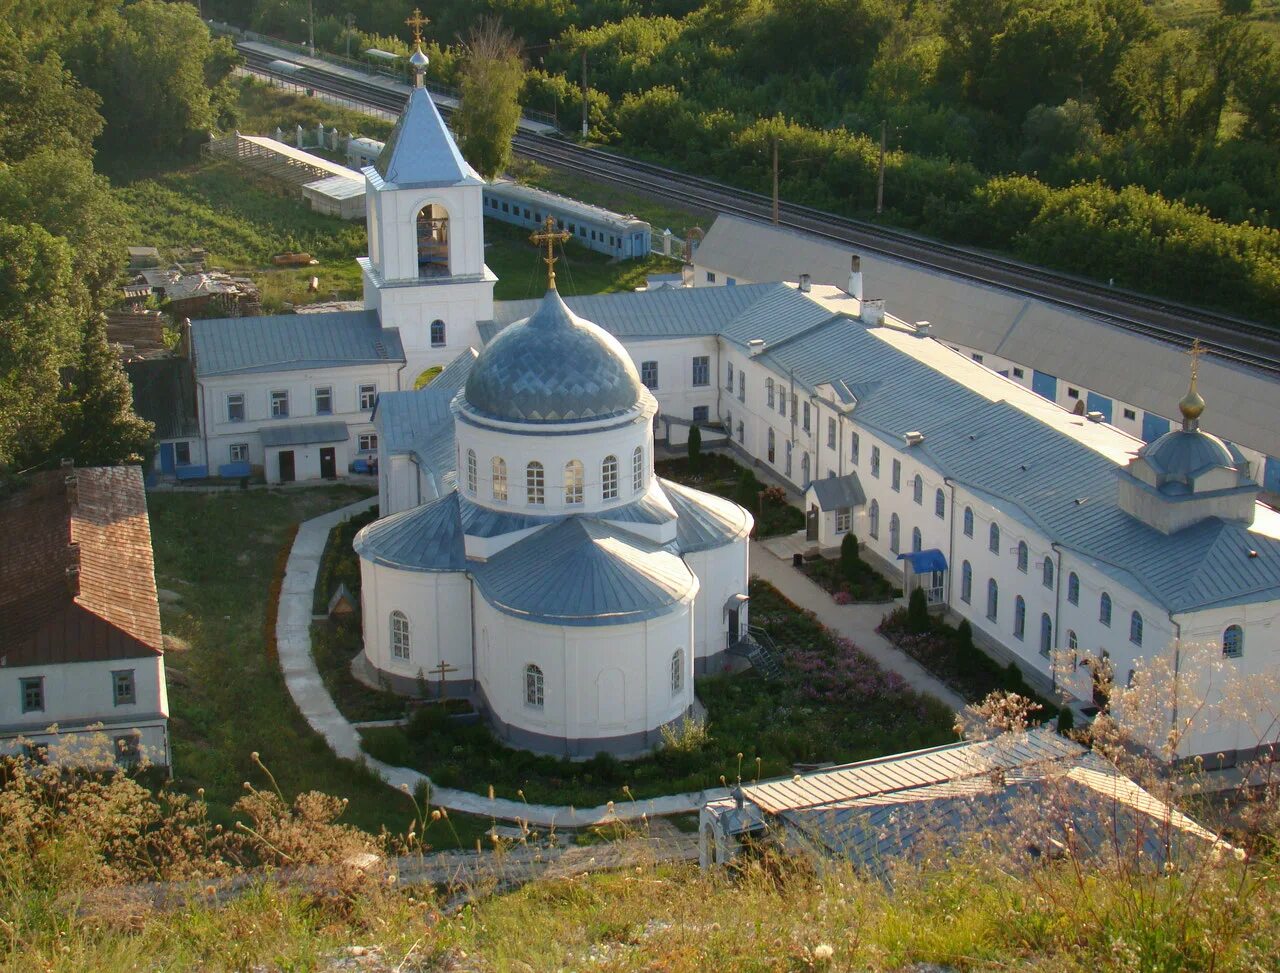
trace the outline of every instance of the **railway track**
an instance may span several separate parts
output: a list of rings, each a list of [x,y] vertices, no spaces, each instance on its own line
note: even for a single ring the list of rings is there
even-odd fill
[[[1237,317],[1121,291],[984,252],[970,250],[784,201],[779,208],[779,223],[786,227],[815,234],[865,253],[873,253],[1051,303],[1161,341],[1185,347],[1198,337],[1207,351],[1219,358],[1280,376],[1280,331]],[[708,179],[521,130],[513,140],[517,151],[528,158],[691,209],[731,214],[767,222],[771,215],[771,198]],[[396,114],[404,105],[405,91],[308,67],[288,76],[270,70],[271,57],[258,51],[242,49],[248,70]]]

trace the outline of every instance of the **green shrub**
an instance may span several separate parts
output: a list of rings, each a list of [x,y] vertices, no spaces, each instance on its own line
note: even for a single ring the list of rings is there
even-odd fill
[[[1074,714],[1069,706],[1063,706],[1058,713],[1058,719],[1057,726],[1059,733],[1065,735],[1074,729]]]
[[[931,621],[928,609],[927,597],[923,588],[917,587],[912,592],[908,601],[907,614],[907,626],[909,631],[919,634],[929,631],[931,627]]]
[[[689,464],[689,469],[694,472],[698,470],[701,464],[701,434],[698,426],[694,425],[690,430],[687,445],[687,452]]]
[[[841,543],[840,558],[841,570],[848,581],[852,582],[861,577],[865,567],[860,556],[858,539],[853,533],[847,533]]]
[[[583,764],[583,770],[595,780],[601,783],[612,784],[621,783],[625,775],[625,769],[616,756],[602,750]]]
[[[447,726],[448,722],[448,714],[445,706],[435,705],[425,705],[416,709],[409,721],[406,731],[408,739],[417,742],[423,741]]]
[[[362,735],[362,749],[375,759],[392,766],[407,766],[411,760],[411,750],[408,736],[400,728],[381,728],[367,731]]]

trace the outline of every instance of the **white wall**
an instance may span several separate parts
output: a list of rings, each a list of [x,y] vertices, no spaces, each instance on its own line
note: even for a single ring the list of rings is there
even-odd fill
[[[748,559],[749,543],[746,537],[734,544],[684,555],[684,560],[699,581],[699,592],[694,607],[695,658],[704,660],[725,650],[727,633],[726,603],[733,596],[747,594],[749,577]],[[740,624],[744,630],[748,622],[745,604],[741,612]]]
[[[443,661],[456,670],[445,674],[448,681],[473,679],[470,614],[471,582],[464,572],[420,572],[400,570],[362,560],[362,618],[366,659],[378,670],[407,679],[416,679],[420,674],[431,683],[439,679],[431,670]],[[392,658],[390,640],[390,616],[393,611],[403,612],[409,620],[411,642],[410,659],[404,660]]]

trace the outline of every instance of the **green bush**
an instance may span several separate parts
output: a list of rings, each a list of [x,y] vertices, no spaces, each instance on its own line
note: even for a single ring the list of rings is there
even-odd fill
[[[865,568],[860,556],[858,540],[853,533],[847,533],[841,543],[840,558],[840,567],[846,579],[852,583],[861,577]]]
[[[907,614],[907,627],[912,633],[921,634],[929,631],[932,626],[928,608],[927,597],[922,587],[916,587],[912,592],[908,601]]]
[[[362,735],[362,749],[373,758],[392,766],[407,766],[411,761],[411,749],[409,739],[403,730],[391,727],[365,731]]]
[[[599,783],[614,784],[621,783],[625,776],[625,768],[616,756],[602,750],[583,764],[583,770]]]
[[[1074,729],[1074,714],[1069,706],[1063,706],[1058,713],[1057,729],[1061,734],[1065,735]]]
[[[687,452],[690,470],[696,472],[701,464],[701,435],[698,425],[691,426],[687,443]]]
[[[444,706],[438,705],[424,705],[417,708],[410,719],[406,729],[408,739],[416,743],[428,738],[448,725],[448,714]]]

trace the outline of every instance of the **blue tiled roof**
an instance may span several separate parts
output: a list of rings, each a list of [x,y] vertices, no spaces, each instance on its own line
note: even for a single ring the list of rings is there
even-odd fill
[[[456,455],[454,441],[454,419],[449,404],[465,382],[475,359],[475,352],[468,349],[447,365],[425,389],[388,392],[379,395],[373,418],[381,437],[381,445],[389,455],[402,454],[413,455],[423,470],[435,479],[437,491],[442,493],[454,485],[456,474]]]
[[[441,498],[379,520],[365,527],[357,534],[353,547],[360,557],[378,564],[411,571],[463,571],[467,567],[464,539],[460,524],[458,496],[455,491]]]
[[[209,376],[405,361],[405,357],[398,329],[382,329],[376,310],[196,320],[192,322],[192,338],[197,374],[202,377]]]
[[[1141,453],[1157,472],[1168,476],[1188,478],[1211,468],[1220,466],[1231,467],[1236,462],[1231,452],[1220,439],[1202,431],[1175,429],[1165,434],[1144,448]]]
[[[753,524],[753,518],[749,512],[729,500],[663,479],[661,484],[678,516],[677,535],[674,548],[678,553],[685,554],[717,548],[745,537],[749,534]]]
[[[411,94],[373,169],[385,185],[401,188],[470,184],[481,185],[483,181],[462,156],[428,92],[417,87]]]
[[[668,614],[694,590],[698,582],[680,558],[635,535],[590,518],[573,515],[522,540],[485,562],[473,564],[472,573],[485,599],[497,609],[512,616],[546,624],[577,626],[597,626],[638,622]]]

